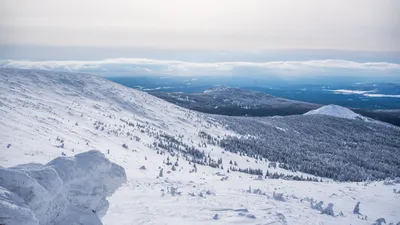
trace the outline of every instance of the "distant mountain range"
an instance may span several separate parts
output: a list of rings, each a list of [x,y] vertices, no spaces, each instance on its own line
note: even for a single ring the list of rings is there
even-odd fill
[[[202,92],[194,93],[168,92],[148,92],[151,94],[167,101],[186,108],[206,113],[233,116],[253,116],[257,117],[274,116],[299,115],[318,108],[323,105],[286,99],[274,96],[261,92],[229,87],[215,87]],[[395,125],[400,126],[400,109],[384,110],[368,109],[350,108],[358,114]]]

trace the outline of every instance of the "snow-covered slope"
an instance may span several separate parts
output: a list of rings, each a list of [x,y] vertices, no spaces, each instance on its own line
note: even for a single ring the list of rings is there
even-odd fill
[[[225,151],[216,145],[207,144],[199,134],[203,131],[218,139],[226,135],[241,136],[226,128],[214,117],[184,109],[142,92],[131,89],[94,76],[79,74],[32,70],[0,69],[0,166],[9,167],[31,162],[43,164],[59,156],[70,156],[93,149],[97,149],[113,162],[124,167],[128,181],[109,198],[110,206],[102,220],[103,224],[372,224],[376,219],[383,217],[389,222],[397,223],[400,219],[399,195],[392,190],[400,190],[400,185],[395,183],[389,187],[382,182],[360,183],[337,183],[327,179],[323,182],[290,181],[275,179],[263,179],[257,176],[238,172],[227,172],[231,161],[245,168],[262,169],[266,171],[313,177],[307,174],[289,171],[279,168],[269,168],[268,161],[255,159]],[[210,155],[209,161],[222,159],[216,168],[195,164],[186,160],[188,151],[192,151],[196,154]],[[320,208],[314,205],[319,201],[324,201],[323,208],[327,207],[328,203],[333,203],[334,216],[322,214]],[[10,202],[13,197],[12,192],[1,195],[0,201]],[[354,214],[353,209],[357,201],[361,202],[360,209],[361,215]],[[174,147],[162,148],[168,139]],[[18,204],[24,205],[24,200],[18,199]],[[0,188],[0,194],[7,191]]]
[[[360,119],[366,121],[368,121],[368,119],[354,112],[347,108],[341,106],[335,105],[326,105],[314,110],[312,110],[304,114],[305,115],[317,115],[315,114],[322,115],[326,115],[340,118],[351,119]]]

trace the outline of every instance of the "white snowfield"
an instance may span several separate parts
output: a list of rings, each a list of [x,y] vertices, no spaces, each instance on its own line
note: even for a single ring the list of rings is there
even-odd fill
[[[0,223],[8,225],[32,224],[57,224],[61,225],[82,224],[102,224],[100,218],[104,216],[109,206],[106,197],[112,195],[126,180],[125,172],[123,168],[111,162],[101,153],[97,151],[90,151],[84,153],[78,154],[74,157],[58,157],[45,165],[36,163],[24,164],[8,168],[0,168]]]
[[[266,171],[311,176],[278,168],[268,168],[268,163],[232,153],[212,145],[204,146],[198,132],[203,131],[216,137],[227,135],[239,135],[228,130],[212,117],[181,108],[140,91],[127,88],[95,76],[60,72],[8,69],[0,69],[0,166],[9,167],[29,163],[45,163],[57,157],[63,156],[52,162],[70,162],[70,156],[96,148],[113,162],[125,168],[127,181],[108,198],[109,206],[107,212],[104,198],[112,193],[124,180],[122,175],[111,169],[100,178],[97,173],[86,173],[81,170],[82,179],[74,180],[68,196],[77,194],[83,198],[73,198],[73,207],[62,212],[60,224],[98,224],[94,216],[100,216],[103,224],[117,225],[140,224],[336,224],[373,224],[378,218],[384,218],[387,223],[397,224],[400,220],[400,184],[385,185],[381,182],[357,183],[339,183],[326,179],[322,182],[290,181],[277,179],[260,179],[256,176],[237,172],[226,173],[230,161],[235,161],[243,168],[258,168]],[[0,221],[8,219],[5,224],[22,224],[19,219],[29,224],[37,224],[37,220],[44,221],[40,224],[51,224],[47,219],[42,207],[50,202],[44,196],[54,196],[57,179],[51,179],[52,183],[47,188],[25,171],[26,165],[2,170],[11,173],[19,174],[41,184],[42,189],[28,189],[34,193],[31,200],[23,199],[25,195],[1,185],[0,192],[1,207],[8,207],[10,214],[18,213],[19,217],[3,218],[0,213]],[[194,146],[214,159],[222,158],[224,169],[197,165],[197,173],[193,165],[184,159],[177,148],[173,154],[157,152],[156,136],[161,134],[173,136],[189,146]],[[31,166],[30,171],[42,170],[51,175],[55,164],[44,166]],[[353,208],[360,201],[360,214],[353,214]],[[329,203],[333,203],[333,216],[326,210]],[[57,169],[61,181],[65,178]],[[75,208],[75,218],[69,218]],[[100,163],[89,168],[102,167]],[[37,207],[38,213],[32,208]],[[317,205],[322,200],[322,206]],[[167,161],[173,162],[168,166]]]
[[[330,116],[348,119],[360,119],[366,121],[368,121],[368,118],[361,116],[361,115],[354,112],[347,108],[340,106],[330,104],[332,105],[326,105],[314,110],[312,110],[304,114],[305,115],[313,115],[317,114]]]

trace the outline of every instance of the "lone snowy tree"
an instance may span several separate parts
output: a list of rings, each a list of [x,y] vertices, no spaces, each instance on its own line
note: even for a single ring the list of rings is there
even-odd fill
[[[218,220],[219,219],[219,215],[217,214],[215,214],[213,218],[214,220]]]
[[[323,202],[324,201],[322,201],[318,202],[318,203],[314,205],[313,201],[312,203],[311,201],[311,208],[322,212],[323,210],[323,206],[322,208]]]
[[[386,224],[386,220],[384,218],[380,218],[376,220],[374,224],[373,222],[373,225],[382,225],[383,223]]]
[[[159,177],[163,177],[163,168],[162,168],[159,173]]]
[[[328,214],[326,215],[334,216],[333,208],[333,204],[331,203],[329,203],[327,207],[321,212],[324,214]]]
[[[353,211],[354,214],[360,214],[360,209],[359,208],[360,202],[357,202],[357,203]]]

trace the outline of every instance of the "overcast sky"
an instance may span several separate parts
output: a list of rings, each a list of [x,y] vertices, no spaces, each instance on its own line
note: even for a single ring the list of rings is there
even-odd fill
[[[93,73],[103,76],[168,75],[194,76],[198,75],[259,76],[318,76],[325,75],[336,76],[341,75],[382,77],[383,82],[387,77],[398,77],[400,66],[400,0],[128,0],[0,0],[0,67],[30,68]]]
[[[0,0],[0,46],[34,45],[98,47],[118,47],[187,50],[239,50],[254,51],[266,49],[329,49],[375,51],[400,51],[400,0],[394,0],[132,0],[128,1],[116,0],[70,0],[66,1],[50,0]]]

